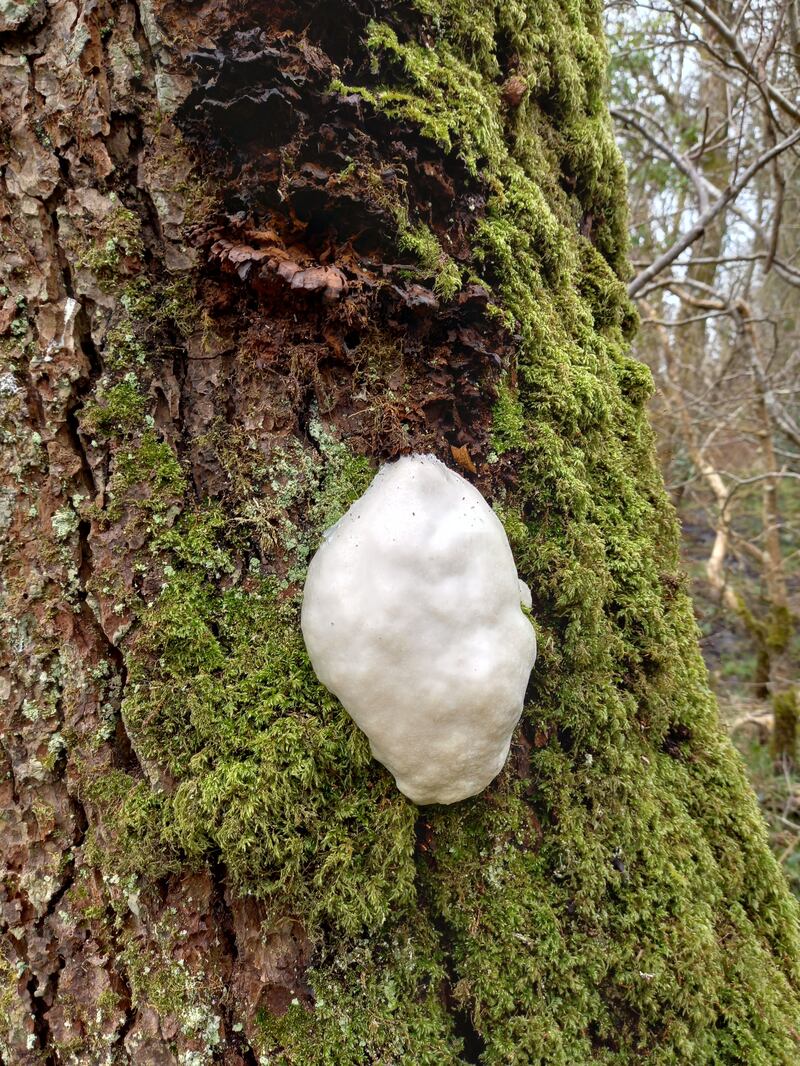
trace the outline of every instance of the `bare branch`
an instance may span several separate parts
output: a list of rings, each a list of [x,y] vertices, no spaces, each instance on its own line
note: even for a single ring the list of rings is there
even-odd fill
[[[667,142],[657,137],[641,122],[631,113],[612,107],[610,111],[612,116],[627,126],[635,130],[675,165],[677,169],[690,178],[696,190],[701,210],[706,210],[709,205],[709,200],[707,188],[701,173],[686,156],[678,152]]]
[[[728,47],[742,69],[761,86],[768,97],[786,114],[800,124],[800,108],[773,84],[769,81],[761,81],[754,63],[737,34],[704,0],[682,0],[683,6],[693,11],[709,25],[713,27]]]
[[[640,273],[628,286],[628,292],[631,297],[635,296],[647,283],[678,258],[681,253],[701,237],[712,220],[732,202],[748,184],[755,174],[779,155],[790,148],[800,140],[800,127],[759,157],[744,170],[737,180],[728,186],[718,198],[698,218],[691,228],[669,249],[656,259],[650,267]]]

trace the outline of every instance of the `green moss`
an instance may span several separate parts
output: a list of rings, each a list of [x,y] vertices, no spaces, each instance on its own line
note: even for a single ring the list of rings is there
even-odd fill
[[[104,360],[107,370],[111,373],[119,372],[124,373],[138,370],[147,365],[148,361],[148,349],[128,316],[124,314],[120,320],[111,326],[106,336],[104,350]]]
[[[501,455],[512,449],[525,450],[528,444],[528,439],[524,414],[518,399],[507,380],[502,380],[497,389],[497,399],[494,410],[492,444],[497,455]]]
[[[18,1000],[18,990],[19,976],[14,966],[9,962],[4,953],[0,951],[0,1033],[8,1034],[13,1024],[12,1012]],[[4,1041],[0,1035],[0,1047],[3,1047]]]
[[[175,827],[169,816],[169,805],[163,792],[152,789],[149,784],[121,771],[106,771],[102,776],[84,778],[83,793],[102,813],[102,825],[90,833],[88,854],[91,861],[112,869],[118,876],[127,877],[134,875],[157,879],[180,869],[184,856],[175,833]]]
[[[133,372],[128,372],[121,381],[99,396],[98,401],[87,405],[82,411],[81,424],[85,432],[94,436],[116,436],[129,434],[141,428],[144,423],[147,402],[139,387],[137,379]]]
[[[151,323],[158,325],[169,324],[183,339],[199,330],[205,333],[211,333],[211,327],[196,291],[196,277],[190,273],[183,273],[168,279],[149,292],[140,290],[130,304],[133,315],[147,315]]]
[[[423,918],[412,928],[400,926],[387,939],[378,936],[350,941],[342,950],[320,959],[319,965],[305,975],[314,995],[313,1012],[296,1000],[282,1016],[262,1010],[258,1018],[260,1037],[255,1048],[265,1060],[290,1064],[313,1062],[322,1066],[359,1066],[366,1062],[407,1062],[409,1048],[415,1048],[413,1062],[422,1066],[437,1066],[455,1061],[461,1042],[453,1034],[453,1019],[444,1006],[440,991],[447,976],[438,950],[436,933]]]
[[[188,296],[192,279],[161,285],[134,278],[121,289],[119,302],[105,339],[104,360],[105,370],[95,387],[95,392],[80,412],[81,429],[93,448],[102,443],[111,446],[111,474],[108,481],[104,508],[94,508],[95,516],[104,524],[117,521],[126,513],[139,519],[154,536],[167,527],[181,508],[188,484],[173,447],[156,432],[146,388],[160,353],[160,346],[171,332],[180,331],[191,313],[182,306],[195,307],[197,303]]]
[[[118,440],[103,518],[109,522],[134,511],[149,524],[149,554],[161,562],[163,592],[150,606],[135,605],[139,617],[136,641],[128,653],[128,678],[122,716],[144,766],[159,768],[176,787],[163,791],[120,771],[85,781],[86,794],[101,813],[101,829],[92,840],[95,859],[117,875],[153,878],[215,858],[222,861],[236,890],[265,900],[279,915],[288,907],[302,909],[308,929],[325,922],[349,932],[378,927],[413,898],[413,812],[370,757],[365,738],[314,678],[300,637],[295,590],[318,538],[368,486],[374,468],[335,439],[316,417],[308,426],[316,448],[306,451],[295,441],[275,451],[268,465],[225,434],[211,435],[239,493],[239,513],[231,516],[212,503],[170,525],[186,493],[186,480],[171,446],[146,427],[143,395],[131,373],[84,411],[85,429]],[[284,575],[262,576],[260,563],[253,558],[243,585],[235,577],[247,534],[261,540],[290,565]],[[243,530],[241,537],[232,536],[231,518]]]
[[[223,522],[219,509],[186,519],[154,543],[168,553],[167,582],[157,602],[142,614],[136,642],[128,656],[128,682],[122,712],[135,747],[146,765],[160,765],[176,785],[169,795],[151,792],[149,787],[122,776],[103,783],[93,794],[116,845],[103,858],[119,872],[148,874],[169,869],[176,852],[190,865],[216,856],[224,863],[234,889],[266,901],[278,916],[288,908],[303,914],[309,929],[324,921],[348,932],[380,927],[395,909],[407,908],[413,899],[413,809],[397,792],[390,777],[371,760],[366,739],[313,675],[299,632],[297,600],[280,596],[276,581],[249,576],[244,585],[218,591],[208,578],[234,569],[217,538]],[[338,451],[341,446],[327,438],[326,449],[339,455],[323,476],[309,513],[315,518],[312,536],[338,517],[362,485],[363,465]],[[153,848],[147,851],[146,825],[152,825]]]
[[[197,1066],[217,1060],[217,1049],[221,1039],[222,1011],[221,1000],[224,986],[218,974],[207,964],[200,973],[190,971],[180,956],[181,946],[187,934],[179,928],[176,917],[167,909],[144,944],[136,935],[128,934],[119,959],[131,990],[131,1005],[135,1008],[151,1007],[164,1019],[172,1019],[180,1035],[200,1045],[188,1061]]]
[[[151,338],[166,330],[169,334],[184,338],[197,332],[210,333],[211,326],[196,289],[197,279],[195,273],[187,272],[155,280],[148,276],[139,276],[128,281],[120,291],[120,305],[133,328],[144,332]]]
[[[132,442],[124,445],[116,452],[113,472],[108,484],[106,507],[99,515],[105,523],[118,520],[126,509],[139,515],[153,534],[157,533],[178,511],[186,490],[186,480],[177,456],[169,443],[160,439],[154,431],[147,429]]]
[[[766,630],[766,644],[770,651],[778,654],[784,651],[788,646],[792,636],[795,620],[787,605],[779,605],[773,608]]]
[[[241,508],[240,519],[257,538],[265,553],[285,566],[285,583],[297,583],[303,579],[306,566],[324,530],[334,524],[352,502],[366,490],[374,473],[372,465],[363,457],[356,456],[328,432],[316,414],[310,421],[308,431],[317,448],[310,450],[291,438],[284,447],[275,447],[270,463],[266,463],[252,441],[245,445],[240,434],[221,427],[212,433],[220,460],[232,481]]]
[[[796,765],[798,753],[798,722],[800,718],[800,706],[796,689],[789,689],[776,695],[773,699],[774,726],[772,736],[772,746],[773,756],[780,762],[784,762],[790,766]]]
[[[463,280],[461,267],[443,249],[439,240],[425,223],[411,220],[407,198],[403,193],[388,190],[378,170],[352,161],[336,175],[336,182],[341,185],[352,184],[354,195],[363,195],[366,188],[368,197],[378,208],[393,215],[396,226],[396,245],[401,252],[410,252],[418,261],[418,270],[409,272],[427,279],[433,278],[433,290],[445,300],[452,299],[462,287]],[[352,90],[335,79],[330,90],[345,94],[351,91],[359,91],[364,99],[377,106],[377,101],[365,90]]]
[[[515,2],[471,5],[462,0],[417,0],[415,6],[433,22],[435,46],[403,38],[387,23],[371,23],[367,43],[374,56],[375,82],[362,88],[347,87],[389,115],[410,121],[448,152],[458,152],[473,173],[480,173],[494,191],[494,202],[511,207],[527,203],[534,209],[513,228],[525,231],[524,222],[534,222],[533,236],[554,238],[558,229],[547,220],[554,215],[572,229],[584,218],[591,218],[595,229],[594,250],[609,266],[597,294],[615,287],[614,314],[631,315],[617,276],[627,271],[624,174],[605,106],[605,53],[596,10],[588,4],[547,1],[526,10]],[[515,69],[524,75],[529,91],[521,107],[510,110],[503,105],[500,86],[505,73],[498,41],[515,60]],[[557,260],[579,243],[571,240],[549,251],[543,240],[541,251]]]
[[[499,88],[484,80],[480,72],[464,59],[445,36],[441,38],[436,49],[410,42],[401,43],[395,30],[385,23],[371,22],[367,45],[375,56],[374,73],[383,75],[387,65],[393,63],[406,72],[413,85],[409,87],[383,84],[371,93],[378,106],[390,116],[406,119],[418,125],[423,135],[435,140],[448,152],[457,144],[471,172],[476,172],[479,160],[496,156],[502,149],[502,125],[498,118]]]
[[[196,278],[191,272],[159,280],[143,273],[128,279],[115,276],[114,290],[119,298],[103,342],[103,361],[106,375],[124,377],[132,373],[138,375],[156,362],[163,348],[167,348],[171,358],[176,337],[180,340],[198,332],[205,340],[212,332],[210,322],[202,309],[195,289]]]
[[[79,268],[88,268],[102,282],[110,283],[116,280],[127,260],[139,260],[145,247],[141,237],[141,223],[135,212],[119,204],[107,214],[98,233],[92,243],[82,246],[78,252],[76,264]]]
[[[445,299],[452,299],[460,289],[462,284],[461,272],[454,260],[443,251],[440,244],[428,227],[423,224],[411,227],[408,221],[407,212],[397,210],[396,215],[398,223],[398,245],[401,250],[412,252],[418,259],[423,270],[434,277],[434,291]]]

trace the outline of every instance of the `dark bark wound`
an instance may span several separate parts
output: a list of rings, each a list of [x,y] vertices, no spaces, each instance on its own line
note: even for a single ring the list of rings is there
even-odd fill
[[[467,448],[475,464],[485,459],[494,380],[512,358],[514,340],[487,315],[489,292],[473,283],[448,300],[433,291],[434,277],[421,278],[419,262],[397,248],[398,210],[408,215],[410,225],[425,224],[460,267],[471,267],[470,231],[483,210],[484,194],[456,159],[448,159],[415,132],[376,113],[358,97],[328,91],[336,67],[326,51],[289,31],[232,33],[216,47],[191,55],[199,83],[179,110],[177,121],[225,190],[224,212],[194,231],[218,328],[252,359],[252,370],[240,359],[227,383],[236,408],[254,417],[261,405],[266,433],[298,433],[298,408],[313,402],[355,451],[383,459],[414,450],[432,451],[451,459],[450,446]],[[357,401],[365,369],[379,374],[382,403],[373,394]],[[386,401],[386,391],[405,394],[402,406]]]

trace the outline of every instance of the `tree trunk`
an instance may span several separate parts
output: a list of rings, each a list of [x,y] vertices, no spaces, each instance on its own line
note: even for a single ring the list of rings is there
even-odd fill
[[[773,754],[780,767],[790,768],[795,766],[797,758],[798,707],[795,687],[797,668],[794,653],[795,618],[790,607],[781,531],[783,523],[779,498],[780,466],[774,447],[775,429],[767,402],[763,377],[763,363],[756,331],[749,308],[742,303],[737,310],[741,329],[752,354],[758,428],[764,479],[762,487],[764,542],[764,585],[767,602],[767,616],[763,627],[769,655],[769,671],[768,688],[774,711]]]
[[[754,798],[715,716],[677,556],[677,527],[657,470],[645,411],[651,378],[625,351],[634,316],[625,294],[624,181],[604,106],[604,50],[597,4],[352,0],[343,3],[38,1],[3,4],[4,328],[2,501],[4,626],[0,1043],[8,1063],[749,1063],[796,1063],[800,1050],[797,909],[769,852]],[[297,627],[304,569],[323,532],[364,489],[377,464],[411,451],[433,452],[475,482],[505,521],[521,576],[532,588],[540,649],[524,718],[504,772],[481,797],[449,807],[414,808],[370,755],[364,737],[312,675]]]

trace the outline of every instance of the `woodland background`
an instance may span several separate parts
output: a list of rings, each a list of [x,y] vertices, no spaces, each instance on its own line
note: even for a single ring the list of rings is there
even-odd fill
[[[634,352],[652,369],[658,390],[651,405],[667,487],[681,520],[683,553],[702,633],[702,647],[725,720],[746,762],[771,831],[772,843],[796,892],[800,892],[800,776],[798,772],[796,683],[800,656],[800,249],[800,65],[798,0],[741,0],[707,4],[700,0],[662,0],[656,3],[614,0],[606,5],[606,29],[612,62],[612,111],[628,173],[634,275],[630,284],[642,321]]]

